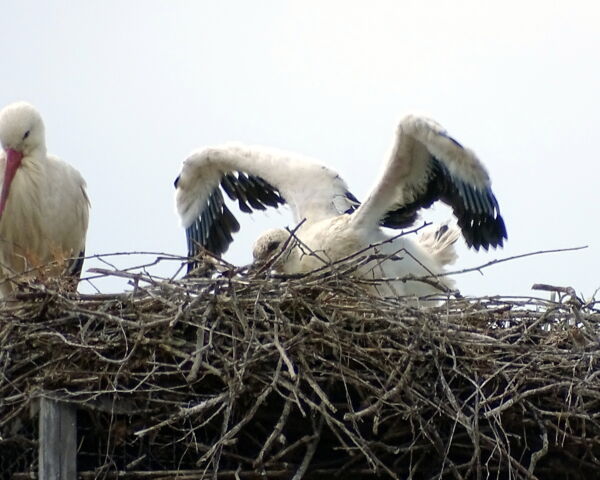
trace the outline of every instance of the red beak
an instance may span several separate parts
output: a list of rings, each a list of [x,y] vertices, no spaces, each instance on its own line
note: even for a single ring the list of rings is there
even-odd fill
[[[23,155],[22,153],[12,149],[8,149],[6,152],[6,162],[2,190],[0,194],[0,219],[4,211],[9,193],[10,187],[17,170],[20,166]]]

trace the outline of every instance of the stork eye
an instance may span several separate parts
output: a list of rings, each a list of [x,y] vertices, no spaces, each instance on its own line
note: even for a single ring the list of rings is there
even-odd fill
[[[267,252],[271,252],[275,250],[279,245],[279,242],[277,241],[271,241],[267,246]]]
[[[30,133],[30,130],[27,130],[23,136],[23,140],[27,139]]]

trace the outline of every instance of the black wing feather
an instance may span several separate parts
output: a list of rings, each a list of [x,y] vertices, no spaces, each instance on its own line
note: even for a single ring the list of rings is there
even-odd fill
[[[286,203],[279,191],[263,179],[259,177],[251,175],[228,173],[221,178],[220,186],[216,187],[209,196],[199,217],[186,230],[189,261],[188,266],[188,272],[196,268],[197,262],[193,259],[204,250],[207,250],[215,255],[219,256],[226,252],[233,239],[232,235],[240,230],[240,226],[237,220],[225,202],[222,191],[232,200],[238,202],[240,210],[246,213],[251,213],[255,210],[264,210],[268,207],[277,207]]]
[[[222,177],[221,186],[231,200],[237,200],[236,179],[232,174],[228,174]]]
[[[480,248],[501,247],[507,234],[503,218],[500,214],[498,203],[490,187],[480,189],[452,175],[445,165],[436,158],[432,156],[428,183],[426,189],[415,201],[401,207],[389,211],[381,221],[382,226],[398,229],[411,226],[416,220],[420,209],[429,207],[438,199],[449,205],[453,210],[468,246],[476,250]]]
[[[80,278],[84,262],[85,256],[85,248],[79,253],[78,257],[74,258],[72,262],[67,271],[67,274],[77,280]]]
[[[247,201],[251,208],[259,210],[265,210],[266,206],[260,201],[260,194],[258,194],[259,189],[256,184],[249,180],[247,176],[241,173],[238,175],[238,180],[240,187],[244,193]]]
[[[270,185],[260,177],[252,176],[248,176],[247,178],[253,193],[257,199],[261,201],[265,206],[269,206],[277,208],[280,204],[284,202],[280,194]]]

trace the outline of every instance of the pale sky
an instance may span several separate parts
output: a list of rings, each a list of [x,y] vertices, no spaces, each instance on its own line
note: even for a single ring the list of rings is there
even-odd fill
[[[596,1],[514,1],[492,2],[470,1],[183,1],[4,1],[0,21],[2,53],[1,106],[24,99],[36,106],[45,120],[48,150],[79,168],[86,179],[92,204],[87,254],[145,251],[186,254],[185,234],[174,211],[173,182],[186,155],[198,147],[232,140],[266,145],[313,156],[338,171],[358,197],[364,199],[378,176],[398,120],[408,112],[425,113],[440,122],[457,140],[475,150],[489,170],[509,235],[505,249],[485,253],[468,251],[461,243],[456,269],[471,268],[491,260],[541,250],[589,245],[587,250],[525,258],[455,278],[463,294],[546,295],[530,291],[531,284],[540,282],[572,287],[589,298],[600,285],[599,154],[593,146],[600,109],[600,7]],[[268,227],[291,225],[291,215],[273,212],[251,218],[240,212],[242,227],[225,259],[239,265],[250,262],[252,241]],[[122,291],[123,281],[94,282],[101,291]],[[114,261],[121,269],[144,262],[141,257],[122,257]],[[444,221],[450,210],[440,208],[423,216],[426,220]],[[170,275],[178,266],[172,263],[151,268],[156,275]],[[84,265],[84,270],[102,265],[93,259]],[[93,292],[92,285],[81,284],[80,291]]]

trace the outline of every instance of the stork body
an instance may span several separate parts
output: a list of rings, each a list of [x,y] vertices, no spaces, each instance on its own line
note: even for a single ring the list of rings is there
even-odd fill
[[[455,244],[461,233],[457,228],[444,225],[434,228],[430,226],[415,239],[405,235],[392,236],[380,229],[370,230],[352,228],[352,215],[346,214],[322,220],[305,228],[301,226],[292,234],[286,229],[272,229],[262,234],[256,241],[253,248],[253,257],[258,264],[271,261],[273,270],[286,274],[307,273],[353,256],[354,260],[373,258],[359,267],[357,272],[360,277],[370,281],[372,291],[382,297],[410,296],[417,297],[437,294],[454,288],[455,283],[450,277],[436,278],[456,259]],[[429,282],[406,280],[410,277],[427,277]]]
[[[0,139],[3,149],[0,159],[0,182],[2,186],[0,197],[0,295],[5,296],[15,287],[10,279],[27,272],[34,276],[41,275],[59,276],[65,274],[78,277],[82,267],[89,212],[89,202],[85,189],[85,181],[75,168],[46,152],[43,122],[38,112],[29,104],[21,102],[6,106],[0,113]]]
[[[487,171],[474,153],[449,136],[439,124],[425,117],[407,116],[398,124],[388,162],[366,201],[361,205],[337,173],[314,161],[291,154],[258,147],[227,145],[201,149],[188,157],[176,182],[176,204],[186,230],[190,256],[194,256],[204,248],[217,255],[226,251],[239,225],[223,200],[222,190],[239,204],[245,212],[286,203],[290,205],[296,222],[303,222],[295,232],[295,238],[288,252],[284,252],[273,267],[288,273],[308,272],[361,250],[384,257],[362,267],[360,273],[365,278],[380,278],[437,275],[455,258],[454,243],[458,237],[458,229],[446,227],[413,240],[405,236],[392,239],[381,227],[400,229],[414,225],[420,210],[440,200],[451,206],[467,245],[476,249],[502,246],[507,234]],[[264,233],[257,241],[254,248],[255,259],[263,261],[289,240],[289,231],[278,229]],[[391,284],[397,295],[426,295],[440,290],[426,283],[399,281]],[[444,278],[440,285],[447,288],[453,283]]]

